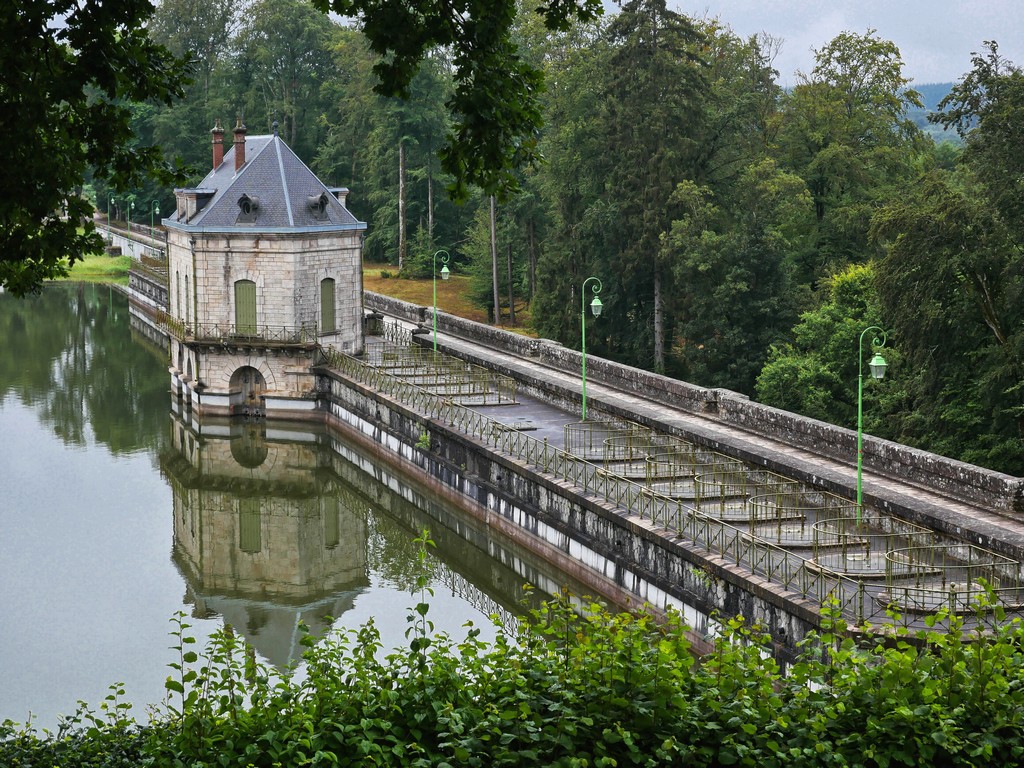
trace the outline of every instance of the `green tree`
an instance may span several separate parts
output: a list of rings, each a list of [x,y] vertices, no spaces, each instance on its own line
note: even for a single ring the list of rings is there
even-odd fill
[[[376,89],[384,96],[405,96],[424,56],[434,48],[452,47],[454,89],[446,105],[453,118],[452,131],[440,152],[442,169],[453,177],[450,192],[460,200],[468,196],[468,185],[477,184],[489,194],[514,189],[517,183],[515,169],[537,161],[537,133],[542,123],[538,97],[543,87],[542,72],[525,61],[511,35],[517,8],[516,0],[327,0],[313,0],[318,8],[356,19],[375,53],[382,57],[374,67],[380,81]],[[593,19],[602,12],[599,0],[553,0],[537,8],[549,29],[566,29],[574,19]]]
[[[601,152],[594,116],[601,108],[601,94],[597,85],[604,77],[605,45],[602,34],[607,22],[602,19],[588,25],[581,25],[555,37],[549,43],[544,73],[549,88],[545,96],[546,126],[541,148],[548,162],[541,168],[535,183],[543,202],[550,227],[543,258],[537,265],[537,292],[533,308],[534,325],[541,335],[575,345],[580,340],[578,287],[591,273],[597,261],[592,247],[602,242],[594,205],[602,190],[603,179],[591,171],[592,158]]]
[[[883,326],[881,310],[874,285],[875,269],[872,263],[852,265],[825,281],[823,301],[820,306],[801,315],[793,330],[793,342],[772,345],[767,361],[756,380],[756,397],[765,404],[831,423],[853,428],[856,424],[858,377],[858,351],[860,335],[865,328],[874,325]],[[886,421],[877,397],[885,389],[891,389],[893,381],[899,381],[901,368],[891,347],[885,354],[891,370],[883,389],[873,380],[865,381],[865,429],[874,434],[887,437]]]
[[[230,78],[234,65],[232,42],[237,31],[236,5],[203,3],[198,0],[161,0],[149,26],[150,36],[177,56],[187,57],[195,74],[193,82],[186,84],[183,97],[170,106],[155,108],[140,123],[137,129],[162,148],[165,157],[178,159],[188,170],[190,183],[198,182],[210,169],[211,153],[209,132],[216,118],[229,120],[242,106]]]
[[[433,253],[430,243],[450,244],[459,239],[461,226],[471,212],[456,210],[447,202],[440,204],[445,215],[439,219],[436,215],[435,181],[438,170],[437,150],[444,140],[446,117],[442,107],[444,95],[450,88],[444,56],[439,55],[427,57],[412,82],[406,99],[387,98],[374,94],[367,122],[368,132],[365,144],[361,149],[364,166],[365,194],[371,204],[370,231],[365,245],[368,258],[397,264],[409,275],[429,274],[430,266],[426,258]],[[428,244],[411,254],[409,244],[414,241]],[[426,236],[422,238],[417,234],[421,228]]]
[[[775,141],[780,119],[779,106],[784,92],[776,81],[777,73],[770,62],[778,42],[764,35],[742,39],[718,21],[704,21],[699,26],[706,38],[705,73],[708,85],[704,106],[703,132],[697,137],[696,181],[713,189],[720,199],[727,200],[749,166],[766,157]]]
[[[905,199],[877,213],[872,230],[888,247],[878,266],[878,284],[882,307],[905,348],[907,386],[912,400],[893,415],[900,439],[955,458],[1017,474],[1024,472],[1024,266],[1020,243],[981,184],[968,172],[955,176],[937,170],[925,177]]]
[[[235,44],[236,52],[235,73],[245,97],[246,120],[249,124],[270,127],[276,120],[282,138],[302,157],[312,159],[321,138],[322,124],[319,118],[323,111],[321,89],[329,74],[332,59],[330,53],[337,28],[333,22],[301,0],[257,0],[243,16]]]
[[[95,177],[120,189],[132,189],[149,173],[160,173],[166,184],[173,179],[157,148],[138,144],[132,132],[132,111],[126,101],[156,101],[168,104],[181,95],[186,76],[183,62],[148,38],[144,25],[154,10],[147,0],[130,0],[112,5],[93,0],[70,4],[61,0],[12,0],[0,6],[0,127],[4,139],[0,155],[0,285],[20,295],[37,289],[42,281],[59,275],[82,254],[102,249],[102,240],[92,224],[93,205],[80,194],[91,166]]]
[[[367,170],[366,148],[380,97],[372,90],[377,82],[372,70],[377,58],[369,49],[366,39],[359,31],[351,27],[341,27],[333,41],[331,53],[332,63],[330,75],[324,84],[323,91],[326,108],[322,118],[325,129],[325,135],[314,156],[311,167],[322,179],[348,185],[352,190],[346,204],[363,219],[369,221],[373,211],[367,202],[371,186]]]
[[[692,173],[702,115],[701,107],[704,85],[696,50],[702,38],[688,18],[667,9],[664,0],[632,0],[610,21],[586,68],[596,79],[584,87],[587,95],[570,95],[567,124],[558,127],[557,143],[567,154],[559,163],[554,194],[564,185],[567,198],[560,206],[555,235],[556,245],[562,252],[559,261],[572,263],[546,291],[553,295],[544,302],[569,304],[575,288],[587,276],[582,271],[598,275],[604,282],[603,300],[608,317],[621,321],[614,336],[595,339],[594,347],[626,361],[657,370],[665,370],[676,293],[671,271],[661,258],[660,238],[672,220],[669,202],[676,185]],[[554,318],[546,318],[542,333],[552,333],[565,341],[567,335]],[[594,109],[590,113],[579,108],[584,104]],[[586,254],[584,261],[575,257],[578,252]]]
[[[985,54],[975,54],[972,58],[973,69],[962,78],[939,104],[939,110],[931,119],[947,129],[955,129],[966,144],[961,162],[972,170],[981,188],[1013,232],[1017,241],[1024,240],[1024,158],[1018,148],[1024,136],[1024,74],[1020,67],[1000,56],[996,42],[987,42]]]
[[[231,4],[208,3],[201,0],[161,0],[155,10],[148,28],[152,39],[165,47],[178,57],[188,57],[196,74],[194,87],[198,89],[204,103],[209,101],[214,85],[214,72],[230,54],[229,42],[237,27],[236,7]]]
[[[878,287],[884,313],[890,317],[905,349],[908,403],[892,415],[901,440],[961,459],[1016,474],[1024,471],[1024,260],[1021,256],[1024,239],[1024,162],[1015,148],[1024,140],[1024,72],[1000,56],[996,43],[987,43],[985,53],[973,56],[973,67],[940,103],[934,121],[959,133],[965,144],[956,172],[934,170],[923,175],[906,195],[877,213],[871,230],[888,251],[878,266]]]
[[[768,354],[769,346],[787,337],[797,313],[791,254],[808,231],[811,208],[809,194],[801,178],[779,170],[771,159],[763,159],[744,170],[734,186],[731,199],[717,206],[710,191],[690,183],[679,184],[674,200],[685,213],[674,222],[662,242],[663,259],[673,265],[675,284],[681,287],[682,298],[679,313],[677,356],[685,367],[686,378],[703,385],[735,389],[748,394],[753,392],[754,382]]]
[[[810,75],[804,75],[785,102],[778,140],[781,163],[804,179],[813,199],[817,223],[815,240],[802,267],[802,281],[809,283],[855,262],[863,262],[874,254],[867,236],[871,213],[889,200],[898,198],[917,172],[916,156],[923,147],[920,132],[907,115],[908,106],[921,106],[917,93],[907,87],[910,81],[903,75],[903,62],[898,48],[869,29],[864,35],[844,31],[816,53],[816,64]]]
[[[529,240],[523,236],[523,215],[524,195],[520,193],[506,204],[496,204],[496,217],[497,289],[495,290],[492,256],[489,198],[484,197],[477,205],[474,218],[467,228],[460,250],[464,259],[459,268],[471,277],[470,290],[472,299],[479,305],[486,307],[490,318],[496,318],[494,297],[497,293],[502,320],[506,325],[514,315],[519,324],[518,314],[529,297]],[[531,204],[528,197],[524,205]],[[514,303],[510,304],[510,294]]]

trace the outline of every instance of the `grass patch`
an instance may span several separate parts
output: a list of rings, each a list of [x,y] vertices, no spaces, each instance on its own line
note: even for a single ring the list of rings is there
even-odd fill
[[[429,307],[433,305],[433,278],[407,279],[397,277],[397,267],[385,264],[364,263],[363,272],[364,289],[376,293],[409,302],[421,306]],[[469,299],[470,277],[454,274],[447,280],[437,279],[437,305],[440,311],[485,324],[489,322],[487,311]],[[517,326],[501,326],[506,330],[531,336],[536,335],[531,326],[529,310],[517,307]]]
[[[70,268],[66,277],[59,279],[68,281],[111,283],[122,285],[128,285],[128,272],[132,261],[129,255],[111,256],[103,254],[89,254],[80,259]]]

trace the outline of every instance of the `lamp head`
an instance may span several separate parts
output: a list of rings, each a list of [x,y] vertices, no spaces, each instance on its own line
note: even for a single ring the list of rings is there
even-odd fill
[[[885,359],[880,355],[882,354],[876,352],[869,363],[870,372],[872,377],[877,380],[884,378],[887,366]]]
[[[445,264],[442,268],[440,273],[443,280],[447,280],[450,275],[450,270]]]
[[[592,313],[595,317],[599,317],[602,313],[603,309],[603,305],[599,297],[595,296],[594,297],[590,305]]]

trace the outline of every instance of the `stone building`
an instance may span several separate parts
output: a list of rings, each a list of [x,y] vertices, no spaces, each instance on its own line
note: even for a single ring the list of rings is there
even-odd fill
[[[362,245],[366,224],[357,220],[345,206],[347,189],[326,187],[274,131],[273,135],[249,136],[239,118],[231,147],[226,150],[220,122],[212,129],[213,167],[196,189],[176,189],[176,211],[162,222],[167,232],[169,302],[166,325],[171,334],[171,389],[201,415],[241,413],[296,417],[315,408],[315,379],[310,370],[319,360],[322,346],[358,355],[363,349]]]

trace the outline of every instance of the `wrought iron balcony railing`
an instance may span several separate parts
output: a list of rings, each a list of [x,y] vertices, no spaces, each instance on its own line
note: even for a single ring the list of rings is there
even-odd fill
[[[299,326],[245,325],[214,323],[187,323],[164,312],[159,320],[166,330],[178,338],[202,342],[237,343],[302,344],[314,344],[317,339],[317,328],[315,323],[305,323]]]

